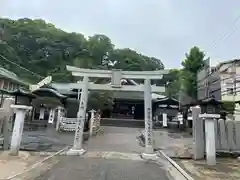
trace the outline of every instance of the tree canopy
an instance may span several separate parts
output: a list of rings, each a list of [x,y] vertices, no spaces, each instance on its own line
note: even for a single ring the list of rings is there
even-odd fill
[[[183,68],[181,72],[181,81],[184,93],[190,97],[194,100],[197,100],[197,75],[200,70],[204,67],[206,58],[204,52],[199,49],[199,48],[195,46],[196,47],[191,48],[189,53],[187,55],[186,53],[186,58],[182,63]]]
[[[0,66],[5,68],[14,72],[22,78],[31,82],[38,82],[42,77],[37,77],[29,72],[18,67],[17,64],[43,77],[48,75],[52,75],[54,81],[59,81],[68,82],[72,80],[70,75],[65,68],[66,65],[73,65],[85,68],[99,68],[101,65],[103,57],[106,56],[110,59],[116,62],[113,68],[120,68],[124,70],[148,70],[163,69],[164,67],[163,63],[158,59],[153,57],[148,57],[128,48],[122,49],[117,49],[109,37],[101,34],[97,34],[87,38],[83,34],[77,33],[69,33],[55,27],[53,24],[47,23],[43,20],[39,19],[34,20],[25,18],[17,20],[4,19],[0,19],[0,53],[1,57]],[[14,63],[11,63],[5,60],[7,59]],[[4,60],[3,57],[7,58]]]
[[[101,69],[117,68],[125,70],[137,71],[150,70],[155,70],[164,69],[163,63],[158,59],[154,57],[149,57],[128,48],[118,49],[111,40],[110,38],[102,34],[97,34],[87,38],[82,34],[73,32],[69,33],[55,27],[53,24],[47,23],[44,20],[38,19],[33,20],[28,18],[18,19],[19,20],[0,19],[0,66],[1,66],[15,73],[31,83],[35,83],[50,74],[55,82],[69,82],[74,79],[66,69],[66,65],[74,65],[82,68]],[[206,59],[205,54],[197,47],[193,47],[187,55],[186,53],[186,59],[182,63],[183,68],[180,70],[175,69],[165,76],[162,82],[158,81],[157,84],[167,83],[166,95],[176,98],[179,96],[180,87],[183,87],[183,91],[189,96],[196,100],[197,96],[197,72],[204,66],[204,62]],[[102,65],[103,59],[112,64],[110,65]],[[19,67],[19,65],[35,73],[34,74]],[[99,101],[96,99],[91,99],[92,102]],[[95,92],[92,97],[98,97]],[[107,99],[110,99],[111,94]]]
[[[125,70],[139,71],[144,70],[154,70],[163,69],[164,67],[163,63],[158,59],[153,57],[148,57],[128,48],[121,49],[117,49],[109,37],[102,34],[97,34],[87,38],[83,34],[77,33],[69,33],[55,27],[53,24],[47,23],[43,20],[39,19],[34,20],[26,18],[17,20],[0,19],[0,66],[1,66],[17,74],[21,78],[30,82],[31,83],[35,83],[41,80],[45,77],[49,75],[53,76],[53,81],[58,82],[68,82],[72,81],[74,77],[65,69],[66,65],[73,65],[78,67],[96,69],[117,68]],[[101,92],[91,92],[89,100],[89,108],[94,108],[94,109],[111,107],[113,100],[111,93]],[[109,60],[116,62],[110,66],[103,66],[101,61],[105,58],[108,62]]]

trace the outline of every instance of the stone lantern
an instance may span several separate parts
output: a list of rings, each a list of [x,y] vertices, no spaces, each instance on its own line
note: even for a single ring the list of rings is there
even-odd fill
[[[206,99],[201,101],[200,103],[201,107],[201,113],[204,114],[204,113],[209,114],[220,114],[221,106],[222,102],[215,99],[211,97],[211,98]]]
[[[32,99],[36,98],[35,97],[31,92],[25,90],[18,88],[20,89],[16,89],[16,90],[9,93],[11,95],[15,96],[15,104],[20,105],[25,105],[30,106],[31,104]]]

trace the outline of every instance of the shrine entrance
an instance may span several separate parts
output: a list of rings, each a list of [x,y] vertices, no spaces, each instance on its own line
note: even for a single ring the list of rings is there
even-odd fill
[[[82,154],[86,151],[84,148],[82,143],[83,139],[83,130],[87,107],[88,95],[89,90],[102,90],[106,91],[127,92],[141,92],[144,97],[144,113],[145,135],[145,149],[143,155],[147,158],[155,157],[153,146],[152,118],[152,92],[156,92],[160,93],[165,92],[165,88],[156,86],[151,84],[151,80],[161,79],[163,74],[167,74],[169,70],[147,71],[133,71],[111,70],[102,70],[84,69],[71,66],[67,66],[67,70],[71,72],[73,76],[83,77],[83,81],[76,83],[70,83],[66,85],[68,89],[77,89],[81,90],[80,104],[77,116],[77,119],[75,135],[73,147],[68,151],[67,155],[78,155]],[[144,80],[144,84],[134,85],[122,85],[121,80],[124,79],[133,79]],[[92,82],[89,82],[89,78],[107,78],[111,79],[111,84],[96,84]],[[124,139],[128,139],[128,137],[123,137],[119,139],[117,138],[113,141],[124,141]],[[131,140],[133,144],[136,143],[136,138],[135,140]],[[106,138],[110,138],[109,136]],[[119,131],[119,129],[116,130]]]

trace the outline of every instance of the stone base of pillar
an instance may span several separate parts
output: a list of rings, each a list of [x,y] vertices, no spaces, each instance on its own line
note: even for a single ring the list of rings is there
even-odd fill
[[[143,159],[150,160],[156,160],[157,158],[157,154],[155,153],[147,154],[149,153],[143,153],[141,154]]]
[[[67,156],[79,156],[83,155],[86,151],[85,149],[75,150],[77,149],[71,149],[67,152]]]

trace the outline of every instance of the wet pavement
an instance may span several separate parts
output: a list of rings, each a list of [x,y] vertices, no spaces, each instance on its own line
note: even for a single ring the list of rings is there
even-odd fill
[[[144,147],[140,146],[137,138],[144,129],[142,128],[115,127],[110,126],[101,126],[102,131],[95,137],[93,137],[89,140],[87,140],[87,135],[85,134],[84,148],[90,151],[110,151],[123,152],[140,153],[144,151]],[[43,128],[31,131],[27,130],[24,131],[21,146],[21,150],[34,151],[41,151],[56,152],[63,148],[67,146],[72,146],[74,139],[74,132],[58,132],[53,128],[47,127],[49,128]],[[154,130],[154,138],[155,136],[154,145],[156,150],[163,150],[168,156],[173,157],[192,157],[192,145],[193,143],[192,136],[187,133],[176,131],[171,131],[164,129]]]
[[[55,180],[80,180],[78,179],[87,180],[169,180],[166,170],[162,167],[157,164],[149,162],[141,161],[124,160],[114,159],[89,158],[75,157],[66,156],[68,157],[62,157],[59,163],[55,165],[52,169],[36,179],[37,180],[44,180],[48,179]]]
[[[126,154],[128,154],[127,157],[134,153],[136,157],[142,152],[144,152],[144,147],[141,147],[136,137],[140,135],[142,128],[112,127],[104,126],[99,134],[84,143],[84,148],[87,149],[87,158],[81,157],[60,157],[59,163],[46,173],[37,179],[39,180],[48,179],[54,180],[55,179],[74,179],[100,179],[112,179],[110,180],[119,179],[158,179],[167,180],[166,171],[162,167],[152,163],[148,163],[141,161],[132,161],[127,158],[123,159],[109,159],[96,157],[96,153],[102,156],[105,156],[101,154],[120,152]],[[207,166],[204,160],[202,161],[197,161],[189,160],[192,156],[193,137],[188,133],[175,130],[163,129],[154,130],[154,143],[155,149],[163,150],[169,157],[178,158],[174,160],[193,177],[197,180],[207,179],[208,180],[220,180],[224,179],[235,180],[240,179],[240,167],[239,162],[235,159],[217,159],[218,162],[216,166],[212,167]],[[72,145],[74,138],[74,133],[56,132],[55,129],[47,128],[31,131],[24,131],[23,139],[21,147],[26,150],[39,151],[58,151],[68,145]],[[189,158],[184,160],[179,158]]]
[[[26,129],[23,133],[23,136],[21,144],[21,150],[32,151],[41,151],[56,152],[62,149],[67,146],[72,145],[74,140],[74,132],[56,132],[56,130],[48,127],[49,128],[43,128],[31,131],[27,130]]]
[[[154,139],[155,149],[158,150],[163,150],[169,157],[178,158],[189,158],[193,157],[193,137],[189,133],[180,131],[178,130],[160,129],[154,131]]]
[[[93,137],[87,142],[86,143],[86,147],[88,151],[109,151],[124,152],[139,153],[143,152],[144,148],[140,146],[136,138],[140,133],[141,129],[137,128],[117,127],[101,126],[102,130],[102,132],[100,132],[98,136],[94,137]]]

